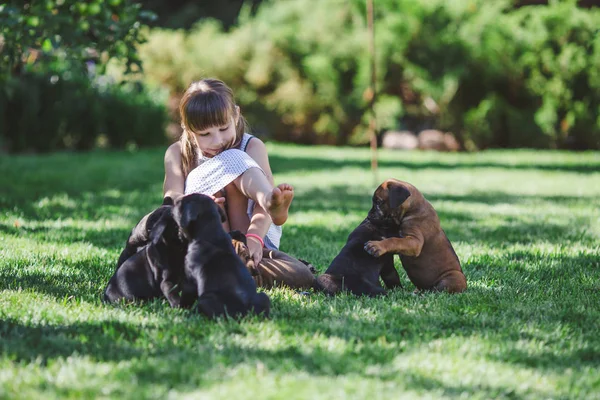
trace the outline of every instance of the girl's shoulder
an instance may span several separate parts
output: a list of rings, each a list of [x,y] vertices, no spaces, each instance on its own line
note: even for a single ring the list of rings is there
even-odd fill
[[[257,137],[250,135],[249,134],[250,137],[246,143],[245,150],[247,152],[251,154],[254,153],[258,152],[260,153],[264,152],[266,154],[267,150],[265,145],[263,141]]]
[[[179,141],[176,141],[168,147],[165,153],[165,160],[169,159],[170,160],[181,160],[181,145]]]
[[[167,148],[167,152],[181,152],[181,144],[179,140],[178,140],[173,143]]]

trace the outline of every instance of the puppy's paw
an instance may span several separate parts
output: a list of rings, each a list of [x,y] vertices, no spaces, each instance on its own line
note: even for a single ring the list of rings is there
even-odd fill
[[[366,243],[365,242],[364,248],[367,253],[374,257],[379,257],[387,253],[381,244],[381,241],[370,241]]]

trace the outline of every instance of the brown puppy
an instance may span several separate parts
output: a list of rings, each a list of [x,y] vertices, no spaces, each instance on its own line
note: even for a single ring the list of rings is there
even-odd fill
[[[373,196],[373,207],[369,213],[369,218],[373,223],[396,226],[399,231],[399,237],[391,237],[380,240],[372,240],[366,243],[365,249],[369,254],[378,257],[391,253],[399,254],[404,268],[411,282],[420,290],[446,291],[450,293],[458,293],[467,289],[467,283],[458,258],[451,244],[440,225],[439,217],[433,207],[423,196],[419,190],[409,183],[393,179],[389,179],[379,186]]]

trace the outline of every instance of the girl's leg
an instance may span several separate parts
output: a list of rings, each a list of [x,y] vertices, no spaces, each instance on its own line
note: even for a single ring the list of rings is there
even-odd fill
[[[248,199],[237,187],[233,182],[225,187],[226,207],[229,224],[229,230],[238,230],[245,234],[247,231],[250,224],[250,220],[247,213],[248,203]]]
[[[250,168],[234,181],[235,185],[245,196],[252,199],[258,203],[263,209],[269,213],[274,224],[281,225],[287,220],[288,214],[288,210],[294,195],[292,186],[287,184],[281,184],[274,188],[261,169],[255,168]]]
[[[266,288],[271,288],[275,286],[286,286],[295,289],[305,289],[314,288],[316,284],[316,277],[307,265],[283,252],[276,250],[265,249],[263,251],[263,257],[257,268],[259,276],[255,278],[257,285]]]

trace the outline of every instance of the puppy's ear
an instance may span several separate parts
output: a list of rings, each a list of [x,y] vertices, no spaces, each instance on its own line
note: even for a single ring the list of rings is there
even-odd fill
[[[198,202],[192,201],[184,203],[179,203],[179,219],[178,223],[182,229],[187,230],[192,222],[194,222],[199,217],[201,210],[201,206]]]
[[[392,209],[398,208],[401,204],[405,202],[408,197],[410,197],[410,191],[405,187],[401,185],[396,184],[388,185],[388,199],[389,207]]]
[[[163,214],[154,225],[151,230],[149,234],[149,238],[151,243],[155,245],[158,244],[166,229],[170,215]]]
[[[163,205],[173,206],[174,202],[173,198],[169,196],[165,196],[163,200],[162,206]]]
[[[227,221],[227,216],[223,208],[219,207],[218,208],[222,224],[223,223]]]

